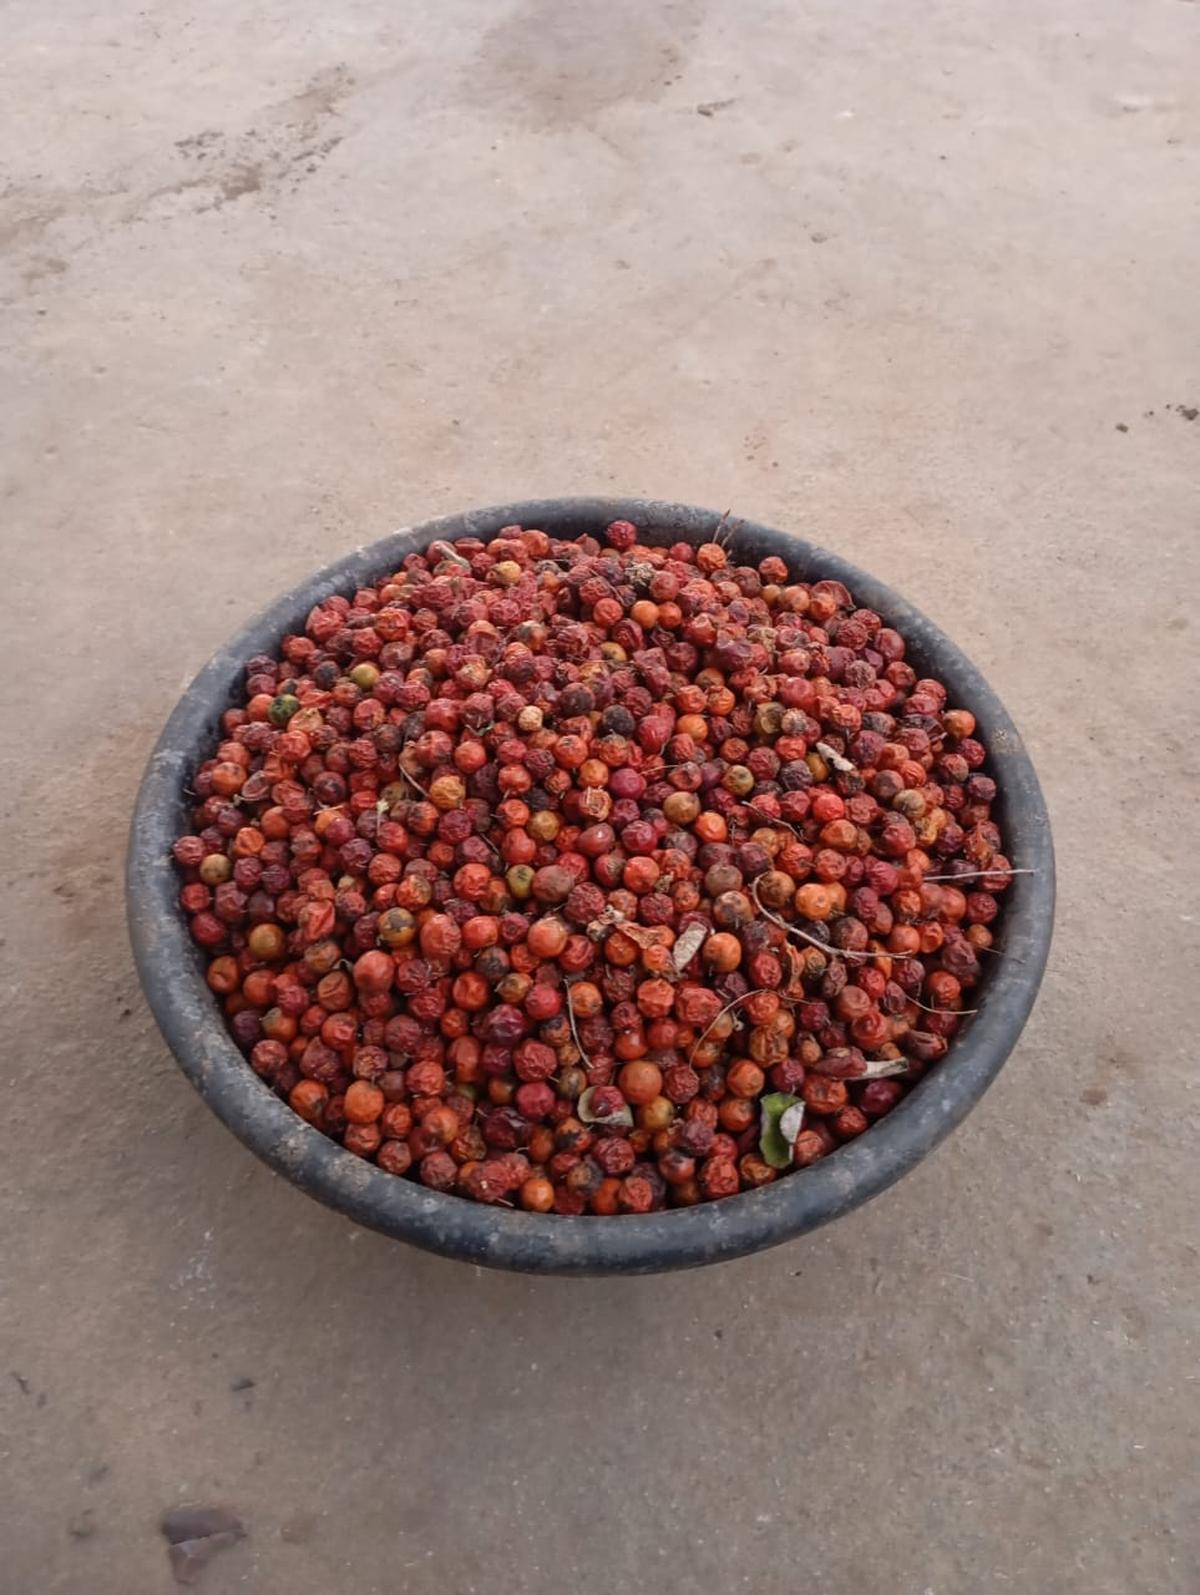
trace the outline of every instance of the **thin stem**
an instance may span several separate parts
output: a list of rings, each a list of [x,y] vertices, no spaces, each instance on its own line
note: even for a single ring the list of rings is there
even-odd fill
[[[662,764],[656,767],[643,767],[639,773],[646,777],[657,777],[671,771],[693,765],[698,765],[701,760],[685,760],[667,764]]]
[[[763,905],[757,891],[757,880],[751,882],[751,895],[763,916],[780,928],[787,934],[797,937],[814,946],[831,957],[857,958],[871,959],[884,957],[894,959],[911,960],[919,956],[883,950],[868,950],[864,951],[836,948],[794,925],[788,924]]]
[[[592,1067],[591,1061],[583,1047],[578,1033],[571,995],[571,986],[567,987],[567,1013],[572,1036],[577,1049],[583,1062],[588,1068]]]
[[[478,836],[491,851],[497,860],[503,865],[504,861],[500,848],[482,831],[476,831],[471,834]]]
[[[428,800],[428,792],[404,767],[398,759],[397,764],[397,772],[412,785],[424,798]]]
[[[403,765],[402,761],[397,759],[397,772],[417,791],[428,801],[429,793]],[[478,835],[489,848],[498,861],[503,862],[503,856],[498,846],[484,832],[473,832],[474,835]],[[405,747],[411,744],[405,743]]]
[[[981,1010],[975,1009],[954,1009],[933,1007],[925,1004],[918,999],[906,994],[906,1000],[922,1010],[930,1013],[943,1014],[951,1014],[956,1017],[977,1014]]]
[[[989,877],[1009,877],[1017,875],[1031,875],[1037,873],[1033,868],[1010,868],[1006,869],[982,869],[955,874],[931,875],[922,877],[922,883],[939,882],[948,882]]]
[[[726,1014],[750,997],[765,993],[769,988],[760,988],[755,991],[748,992],[726,1004],[719,1012],[696,1040],[689,1055],[689,1064],[694,1058],[696,1053],[708,1035]]]
[[[803,834],[794,824],[778,816],[772,816],[757,808],[755,801],[751,800],[742,805],[756,813],[770,826],[778,825],[788,829],[799,839],[803,842]]]

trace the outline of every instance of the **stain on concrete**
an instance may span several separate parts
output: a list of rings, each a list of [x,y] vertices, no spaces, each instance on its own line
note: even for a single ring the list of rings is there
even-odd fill
[[[588,122],[605,110],[627,101],[646,103],[660,99],[678,81],[705,12],[703,0],[673,0],[651,7],[634,0],[617,0],[599,9],[585,0],[529,0],[486,31],[466,80],[467,95],[484,106],[499,109],[513,122],[546,131]]]
[[[180,176],[175,182],[158,187],[125,216],[128,223],[158,219],[180,208],[176,202],[183,195],[183,208],[201,214],[217,211],[247,197],[271,198],[281,191],[293,190],[315,172],[342,141],[344,134],[325,132],[326,124],[353,90],[355,79],[346,67],[340,64],[317,73],[298,91],[262,109],[251,126],[239,135],[208,127],[175,143],[181,158],[200,167],[200,172]]]
[[[167,181],[140,182],[137,164],[115,181],[61,192],[11,184],[0,196],[0,253],[18,256],[17,276],[25,294],[36,292],[43,281],[66,272],[71,255],[115,227],[168,223],[183,216],[211,214],[247,198],[273,202],[311,178],[343,141],[344,133],[331,131],[328,126],[356,85],[349,68],[339,64],[317,71],[295,92],[263,107],[252,125],[237,133],[209,126],[174,141],[171,147],[177,170]],[[64,234],[57,253],[37,252],[36,245],[57,228]],[[139,164],[148,172],[152,164],[147,157]]]

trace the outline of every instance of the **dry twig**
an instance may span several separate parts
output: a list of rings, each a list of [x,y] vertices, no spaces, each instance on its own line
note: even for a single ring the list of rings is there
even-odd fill
[[[788,934],[801,939],[832,957],[873,959],[882,957],[906,960],[917,958],[917,954],[905,954],[882,949],[871,949],[863,951],[837,948],[794,925],[788,924],[763,905],[757,891],[757,881],[751,881],[750,888],[752,897],[764,917]]]
[[[927,875],[922,878],[922,884],[942,882],[952,884],[958,881],[982,878],[990,876],[1006,878],[1017,875],[1033,874],[1037,872],[1031,868],[1008,868],[1006,869],[982,869],[955,874]]]
[[[763,994],[768,988],[759,988],[758,990],[745,993],[724,1006],[696,1040],[689,1055],[689,1065],[694,1058],[696,1053],[706,1038],[725,1015],[740,1004],[753,996]]]
[[[577,1028],[571,995],[571,988],[568,984],[566,1009],[573,1040],[584,1064],[588,1069],[592,1066],[591,1061],[582,1046]]]

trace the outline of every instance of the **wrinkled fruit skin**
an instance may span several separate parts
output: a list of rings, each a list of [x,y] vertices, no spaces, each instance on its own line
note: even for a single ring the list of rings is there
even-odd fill
[[[722,545],[646,547],[632,523],[614,522],[602,541],[509,526],[491,541],[436,544],[372,586],[321,601],[277,653],[247,660],[244,699],[221,718],[221,739],[193,777],[192,831],[174,844],[181,908],[208,960],[207,981],[249,1066],[307,1122],[387,1174],[470,1200],[550,1214],[634,1215],[733,1196],[784,1175],[759,1154],[763,1094],[788,1091],[806,1105],[790,1168],[803,1169],[872,1129],[928,1069],[942,1066],[984,971],[1011,871],[991,809],[998,793],[972,713],[907,664],[904,639],[835,581],[795,582],[779,558],[738,566]]]

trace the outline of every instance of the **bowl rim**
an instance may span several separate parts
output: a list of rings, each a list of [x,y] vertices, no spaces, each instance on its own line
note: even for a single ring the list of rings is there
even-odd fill
[[[273,1170],[354,1222],[444,1256],[492,1267],[555,1274],[639,1273],[707,1264],[761,1250],[811,1231],[879,1195],[937,1146],[979,1101],[1007,1059],[1034,1005],[1048,955],[1054,918],[1055,870],[1049,819],[1037,776],[1012,720],[977,668],[937,626],[885,583],[803,537],[711,510],[658,500],[606,496],[533,499],[438,517],[353,549],[273,600],[211,657],[178,700],[149,758],[133,810],[126,869],[127,917],[134,958],[146,999],[179,1067],[222,1122]],[[972,708],[998,784],[998,812],[1011,862],[1033,873],[1016,876],[1004,897],[1003,949],[980,989],[979,1010],[943,1060],[888,1116],[825,1160],[752,1192],[689,1208],[622,1217],[539,1215],[482,1205],[392,1176],[350,1153],[302,1120],[255,1075],[234,1043],[203,977],[204,961],[180,911],[171,844],[187,822],[184,782],[216,740],[218,717],[240,685],[246,658],[274,648],[318,600],[377,578],[437,540],[488,539],[506,525],[544,526],[561,536],[595,532],[616,518],[634,521],[646,541],[700,543],[726,527],[735,552],[753,560],[779,553],[800,580],[836,579],[903,633],[913,664],[944,679],[953,699]]]

